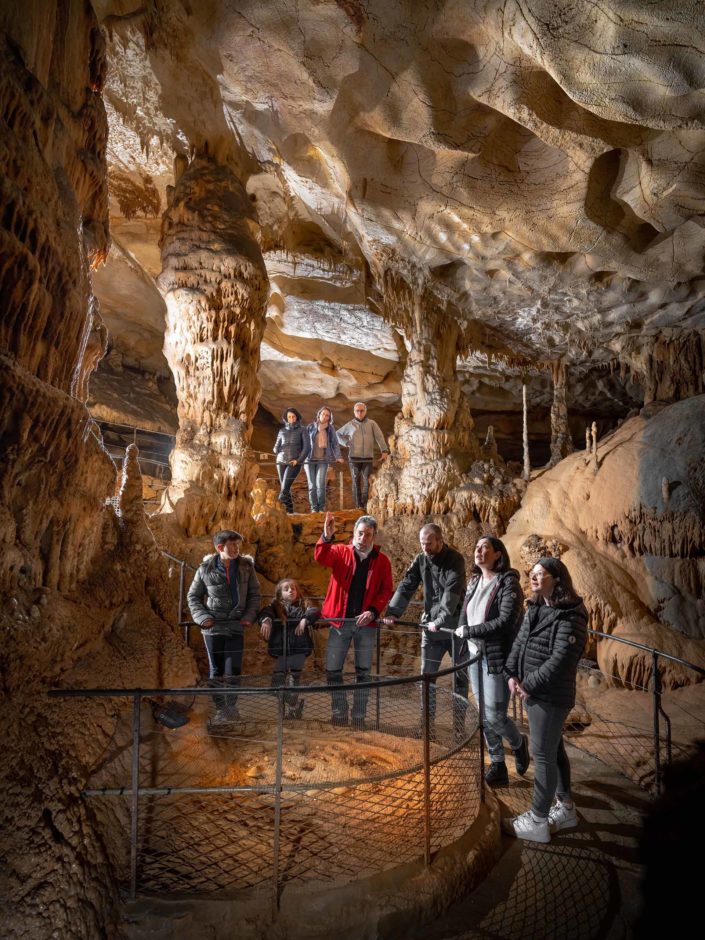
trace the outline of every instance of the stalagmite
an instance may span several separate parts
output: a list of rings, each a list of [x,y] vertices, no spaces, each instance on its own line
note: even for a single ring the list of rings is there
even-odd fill
[[[179,431],[171,459],[172,481],[163,498],[161,512],[173,512],[186,535],[203,535],[216,527],[243,527],[249,515],[250,494],[257,468],[248,458],[247,450],[260,390],[258,378],[259,348],[264,329],[268,282],[258,241],[258,226],[248,195],[231,169],[205,157],[197,157],[185,169],[182,165],[164,218],[161,248],[163,269],[159,281],[168,308],[164,351],[174,375],[178,400]]]
[[[591,427],[592,445],[592,458],[594,470],[596,473],[599,468],[598,455],[598,429],[597,424],[594,420]]]
[[[565,361],[551,362],[551,370],[553,382],[553,400],[551,410],[551,456],[549,465],[553,466],[569,454],[573,452],[574,448],[568,424],[568,412],[566,398],[566,381],[567,373]]]
[[[381,469],[376,481],[371,506],[378,515],[440,513],[451,509],[449,494],[463,482],[463,476],[479,453],[479,446],[472,432],[474,423],[456,376],[456,359],[466,343],[461,324],[423,284],[387,271],[385,278],[386,307],[391,322],[404,330],[408,346],[408,355],[402,379],[402,409],[395,421],[394,434],[390,442],[392,457]]]
[[[522,412],[523,420],[522,424],[523,432],[523,479],[527,481],[530,479],[530,469],[531,471],[528,434],[528,417],[527,394],[527,384],[525,378],[522,382]]]

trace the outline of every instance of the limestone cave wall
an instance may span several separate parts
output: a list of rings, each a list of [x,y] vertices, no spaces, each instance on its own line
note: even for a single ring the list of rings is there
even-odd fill
[[[3,935],[9,937],[102,936],[117,898],[110,856],[110,831],[98,835],[89,809],[78,794],[89,768],[99,759],[120,716],[118,704],[61,703],[46,696],[52,686],[161,684],[165,679],[193,680],[193,663],[166,620],[173,622],[173,597],[166,568],[145,522],[136,456],[127,461],[116,510],[105,501],[116,494],[120,479],[84,404],[88,375],[105,348],[98,307],[91,290],[91,268],[105,259],[108,248],[108,205],[106,181],[107,123],[101,95],[105,66],[103,36],[89,2],[3,4],[0,67],[0,183],[3,207],[0,241],[0,611],[3,736],[0,778],[3,794]]]

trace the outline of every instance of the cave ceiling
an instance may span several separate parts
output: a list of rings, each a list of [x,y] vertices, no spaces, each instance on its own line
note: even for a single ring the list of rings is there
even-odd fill
[[[612,371],[616,364],[636,370],[652,340],[705,329],[705,6],[699,2],[562,2],[503,0],[266,0],[156,0],[138,7],[135,0],[94,0],[93,5],[106,32],[110,70],[105,94],[110,130],[108,153],[113,245],[108,264],[95,280],[103,316],[124,364],[157,376],[169,374],[161,350],[165,305],[154,281],[160,269],[159,234],[167,187],[174,183],[174,157],[204,152],[236,168],[257,210],[271,291],[261,370],[263,404],[275,415],[297,388],[303,401],[326,399],[341,406],[361,395],[395,409],[406,340],[382,315],[396,297],[384,288],[386,271],[426,288],[439,305],[468,325],[470,347],[459,371],[472,405],[517,407],[520,369],[563,358],[580,380],[570,394],[584,405],[614,402],[625,412],[638,395]]]

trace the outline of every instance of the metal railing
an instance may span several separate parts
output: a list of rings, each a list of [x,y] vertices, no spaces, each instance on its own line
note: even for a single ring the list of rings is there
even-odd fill
[[[120,801],[129,801],[129,859],[127,863],[130,897],[139,891],[215,893],[270,886],[273,911],[277,912],[284,887],[316,880],[351,880],[420,859],[428,866],[435,852],[459,838],[472,823],[484,798],[484,760],[482,691],[477,706],[436,682],[467,668],[477,657],[456,663],[434,675],[381,678],[333,686],[321,684],[274,687],[250,676],[244,685],[210,683],[206,688],[64,689],[50,692],[56,697],[115,699],[119,729],[101,767],[85,783],[82,796],[118,800],[108,817],[121,816]],[[142,704],[164,696],[187,703],[191,720],[176,732],[145,724]],[[369,721],[342,727],[331,721],[331,695],[376,700]],[[238,709],[238,716],[227,723],[213,720],[214,698]],[[304,757],[314,745],[322,754],[316,760]],[[120,702],[130,700],[130,727]],[[296,718],[291,716],[291,701],[302,703]]]
[[[650,726],[646,726],[634,717],[616,716],[608,711],[605,715],[600,707],[600,695],[589,696],[579,685],[575,706],[566,723],[565,736],[570,743],[601,761],[617,768],[644,789],[657,796],[662,793],[664,769],[673,762],[674,751],[672,719],[664,707],[663,662],[679,665],[701,678],[705,678],[705,669],[680,657],[635,641],[594,630],[588,630],[588,634],[599,642],[606,641],[622,644],[645,653],[650,661],[650,676],[647,685],[639,685],[618,675],[604,673],[591,661],[581,660],[578,673],[586,683],[595,678],[609,689],[626,691],[635,696],[648,697],[650,701]],[[512,712],[516,722],[526,725],[523,703],[520,698],[512,698]],[[689,746],[680,746],[678,756],[687,756]],[[675,702],[670,702],[670,708],[684,710]],[[693,716],[702,726],[705,722],[701,716]]]

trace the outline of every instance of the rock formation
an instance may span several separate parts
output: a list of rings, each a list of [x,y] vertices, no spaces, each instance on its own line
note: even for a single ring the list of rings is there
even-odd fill
[[[101,94],[105,67],[103,37],[89,4],[64,1],[49,5],[32,1],[3,6],[0,37],[1,193],[3,206],[0,227],[0,609],[3,734],[0,778],[3,794],[3,934],[8,937],[102,936],[117,896],[109,857],[115,829],[97,835],[94,821],[79,794],[89,768],[100,758],[119,719],[119,704],[60,703],[47,698],[47,690],[59,683],[89,686],[194,681],[193,661],[164,619],[172,616],[174,602],[166,572],[143,515],[140,483],[130,458],[122,495],[123,519],[105,501],[115,493],[117,473],[82,399],[105,339],[92,297],[90,267],[100,262],[109,250],[105,151],[107,128]]]
[[[216,527],[241,528],[249,515],[250,495],[257,468],[248,458],[247,451],[260,388],[257,373],[268,289],[267,276],[258,242],[256,218],[247,194],[231,168],[204,156],[192,160],[179,176],[164,219],[162,246],[163,270],[159,282],[167,304],[165,353],[175,378],[178,399],[179,431],[171,459],[172,481],[162,500],[162,512],[174,512],[186,536],[208,534]]]
[[[505,538],[511,557],[520,561],[525,573],[542,554],[558,555],[565,561],[590,612],[591,628],[666,650],[697,664],[705,665],[705,569],[703,565],[705,477],[705,397],[699,396],[660,409],[652,416],[634,417],[600,440],[599,467],[584,462],[582,453],[572,455],[530,483],[520,508],[511,519]],[[651,668],[651,656],[605,640],[596,646],[598,663],[605,673],[638,685],[647,685]],[[666,686],[692,681],[692,674],[678,666],[661,662]]]
[[[395,420],[394,435],[390,440],[391,456],[377,474],[370,507],[382,520],[392,515],[420,515],[446,512],[454,508],[449,494],[463,482],[463,476],[480,450],[472,433],[473,421],[456,377],[456,361],[466,348],[467,338],[458,320],[419,278],[416,283],[390,271],[385,274],[385,308],[390,321],[404,332],[408,350],[402,381],[402,409]]]
[[[550,464],[554,465],[573,452],[574,448],[568,423],[568,411],[566,399],[566,368],[564,363],[560,361],[552,365],[552,373],[554,394],[551,412],[551,457]]]

